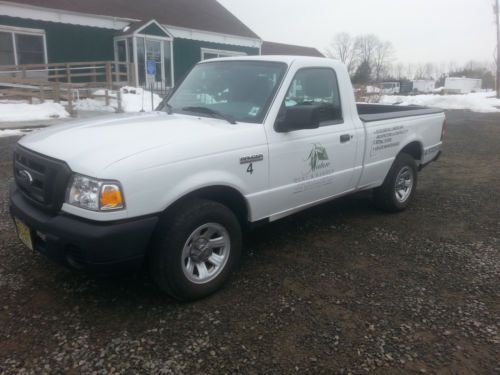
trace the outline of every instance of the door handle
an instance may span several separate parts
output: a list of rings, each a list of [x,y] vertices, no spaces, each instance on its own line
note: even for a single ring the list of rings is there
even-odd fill
[[[343,143],[349,142],[354,136],[350,134],[344,134],[340,136],[340,142]]]

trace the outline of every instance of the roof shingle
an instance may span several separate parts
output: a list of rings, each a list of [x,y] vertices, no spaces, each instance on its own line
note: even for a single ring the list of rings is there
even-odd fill
[[[315,48],[311,47],[302,46],[271,42],[265,41],[264,40],[261,51],[262,55],[293,55],[300,56],[321,57],[325,57],[322,53]]]
[[[261,39],[256,34],[235,16],[215,0],[42,0],[12,0],[10,2],[60,10],[121,18],[125,18],[146,21],[153,19],[157,20],[161,24],[199,30],[208,31],[257,39]]]

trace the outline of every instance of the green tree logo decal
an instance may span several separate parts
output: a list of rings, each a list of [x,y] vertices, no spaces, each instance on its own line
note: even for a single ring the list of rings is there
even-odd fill
[[[326,149],[320,144],[315,143],[308,157],[305,161],[308,161],[312,171],[316,171],[320,166],[320,161],[328,161],[329,159]]]

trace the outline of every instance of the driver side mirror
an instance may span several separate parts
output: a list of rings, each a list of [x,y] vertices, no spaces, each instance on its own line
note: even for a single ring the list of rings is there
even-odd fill
[[[320,120],[320,108],[316,105],[306,104],[308,105],[303,104],[281,109],[275,124],[275,131],[282,133],[299,130],[310,129],[315,129],[319,128]]]

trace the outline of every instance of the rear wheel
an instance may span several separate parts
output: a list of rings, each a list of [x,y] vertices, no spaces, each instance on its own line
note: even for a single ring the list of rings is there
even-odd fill
[[[159,287],[180,301],[194,300],[205,297],[219,289],[229,277],[239,260],[241,254],[242,240],[240,224],[234,213],[225,206],[217,202],[207,200],[197,199],[179,208],[173,219],[168,219],[160,223],[153,246],[151,260],[151,272]]]
[[[374,200],[376,205],[380,208],[389,212],[398,212],[406,209],[411,202],[415,193],[418,178],[417,165],[413,157],[405,153],[401,153],[396,158],[382,186],[374,190]]]

